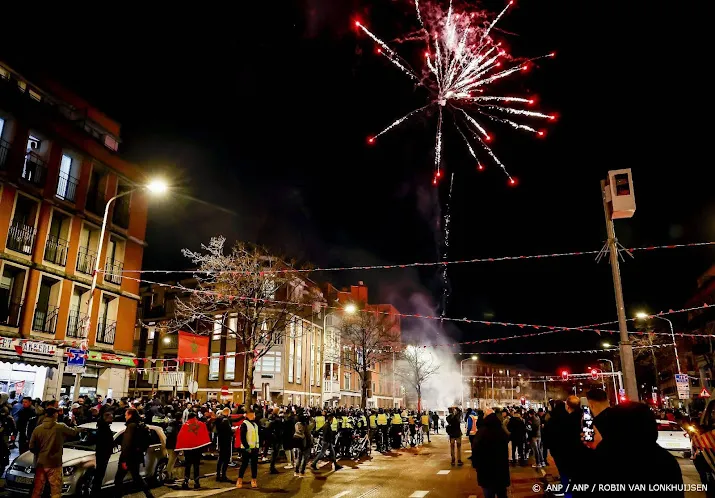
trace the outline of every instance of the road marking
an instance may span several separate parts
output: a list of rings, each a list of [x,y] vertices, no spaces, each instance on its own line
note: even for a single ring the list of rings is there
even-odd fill
[[[450,472],[450,470],[441,470],[437,472],[437,475],[448,475]]]
[[[339,498],[348,494],[349,494],[350,491],[348,490],[344,491],[343,491],[332,497],[333,498]]]
[[[426,491],[418,490],[419,491],[415,491],[409,498],[422,498],[426,496],[429,492],[430,491]]]
[[[183,498],[191,496],[195,496],[204,497],[210,496],[222,493],[236,489],[233,487],[229,487],[225,488],[216,489],[200,490],[184,490],[171,492],[164,495],[162,497],[173,498]]]

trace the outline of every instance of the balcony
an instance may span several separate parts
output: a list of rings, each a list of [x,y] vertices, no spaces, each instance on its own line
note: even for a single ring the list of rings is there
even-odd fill
[[[110,260],[108,259],[105,266],[105,273],[104,278],[105,282],[108,282],[117,285],[121,285],[123,267],[123,263],[116,260]]]
[[[70,202],[75,202],[77,189],[79,182],[79,180],[72,176],[60,172],[58,176],[58,183],[56,196],[61,199]]]
[[[10,146],[9,142],[8,142],[4,140],[0,139],[0,169],[3,169],[7,160]]]
[[[187,388],[188,377],[184,371],[168,371],[159,373],[157,390],[171,390],[175,388],[179,391],[185,391]],[[174,362],[167,362],[169,364],[173,366]]]
[[[31,184],[38,187],[43,187],[45,183],[47,168],[45,161],[38,156],[32,153],[28,153],[26,156],[21,177],[22,179]]]
[[[106,204],[103,191],[102,193],[95,191],[88,192],[87,197],[85,209],[90,212],[95,214],[99,216],[103,216]]]
[[[112,219],[112,223],[115,225],[127,229],[129,226],[129,203],[126,198],[118,199],[118,200],[114,208]]]
[[[33,321],[32,330],[49,334],[53,334],[55,333],[59,308],[53,306],[49,306],[45,309],[37,308],[35,311]]]
[[[22,222],[14,221],[13,222],[8,231],[7,248],[25,254],[30,255],[33,249],[36,233],[35,227],[27,225]]]
[[[92,251],[85,247],[80,247],[76,266],[76,270],[81,273],[88,275],[92,275],[93,274],[97,256],[96,252]]]
[[[0,303],[0,325],[16,328],[19,327],[20,318],[22,306],[22,302],[13,300],[8,303],[4,302]]]
[[[83,339],[87,337],[85,325],[88,319],[88,316],[77,309],[73,307],[70,311],[68,319],[68,325],[66,335],[66,337]]]
[[[96,341],[98,343],[109,345],[113,345],[114,343],[116,328],[116,321],[110,320],[100,316],[100,322],[98,323]]]
[[[68,243],[66,240],[50,235],[47,240],[45,248],[44,260],[60,266],[65,266],[67,261]]]

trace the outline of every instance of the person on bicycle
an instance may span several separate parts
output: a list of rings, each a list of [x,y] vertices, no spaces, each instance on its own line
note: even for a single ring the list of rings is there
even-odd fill
[[[415,448],[416,444],[416,419],[414,411],[410,411],[407,419],[408,423],[410,438],[410,446]]]

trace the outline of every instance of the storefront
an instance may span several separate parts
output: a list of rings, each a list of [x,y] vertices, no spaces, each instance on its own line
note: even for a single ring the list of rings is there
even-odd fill
[[[33,398],[45,399],[53,394],[52,384],[58,373],[58,369],[61,359],[61,353],[54,345],[36,341],[23,340],[7,337],[0,337],[0,392],[19,397],[27,396]]]
[[[94,396],[99,395],[107,398],[119,399],[127,395],[129,375],[127,370],[136,366],[133,357],[98,351],[89,351],[86,361],[85,373],[81,374],[64,374],[62,382],[62,396],[67,395],[73,400],[82,395]],[[75,395],[75,389],[79,386],[79,392]]]

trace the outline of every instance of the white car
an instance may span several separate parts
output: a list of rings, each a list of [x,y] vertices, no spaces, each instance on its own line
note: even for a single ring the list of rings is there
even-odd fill
[[[690,456],[691,450],[691,444],[689,435],[678,423],[665,420],[657,420],[658,433],[657,442],[661,447],[669,451],[678,452],[682,452],[684,457]]]

